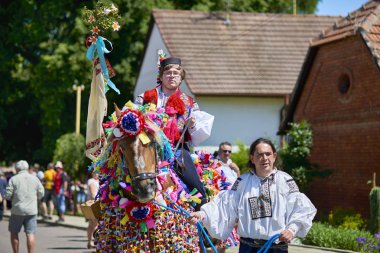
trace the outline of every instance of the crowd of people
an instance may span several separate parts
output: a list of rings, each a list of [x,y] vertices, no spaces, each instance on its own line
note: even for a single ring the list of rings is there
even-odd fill
[[[28,252],[34,252],[34,237],[38,216],[44,219],[52,220],[55,212],[59,218],[55,222],[64,222],[66,210],[70,210],[74,212],[80,213],[80,204],[95,197],[99,183],[94,189],[93,185],[96,180],[93,175],[86,183],[84,177],[72,184],[69,175],[64,169],[63,163],[60,161],[48,164],[45,171],[38,165],[29,166],[28,161],[21,160],[14,165],[16,173],[6,178],[2,170],[0,170],[0,222],[3,218],[4,210],[11,209],[11,215],[9,221],[8,229],[11,234],[11,241],[13,252],[19,252],[19,240],[18,235],[23,225],[26,235]],[[91,243],[93,231],[97,225],[96,221],[89,221],[89,231],[92,231],[89,241],[88,247],[93,246]],[[74,196],[78,205],[74,205]]]

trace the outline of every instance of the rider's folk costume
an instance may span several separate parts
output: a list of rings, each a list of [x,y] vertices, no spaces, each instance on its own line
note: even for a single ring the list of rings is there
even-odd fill
[[[173,94],[169,96],[163,92],[161,84],[150,90],[146,91],[135,99],[135,104],[139,104],[142,105],[150,103],[154,104],[158,108],[164,108],[169,117],[166,127],[163,130],[165,134],[175,147],[179,141],[178,149],[175,154],[178,166],[177,167],[177,173],[186,186],[189,193],[194,189],[201,193],[204,199],[206,198],[206,194],[204,186],[200,180],[189,152],[189,146],[195,144],[209,137],[213,122],[213,116],[201,111],[200,110],[198,105],[193,98],[181,91],[180,88]],[[162,60],[160,64],[162,68],[170,64],[181,65],[181,60],[178,58],[170,57]],[[187,128],[185,122],[192,116],[196,117],[197,121],[194,127]],[[198,119],[203,119],[200,123]],[[184,138],[180,138],[182,134]]]

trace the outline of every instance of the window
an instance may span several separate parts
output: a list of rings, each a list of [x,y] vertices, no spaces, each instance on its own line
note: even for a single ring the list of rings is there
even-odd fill
[[[348,75],[346,74],[344,74],[340,76],[338,80],[338,89],[341,94],[344,95],[348,93],[351,86],[350,79]]]

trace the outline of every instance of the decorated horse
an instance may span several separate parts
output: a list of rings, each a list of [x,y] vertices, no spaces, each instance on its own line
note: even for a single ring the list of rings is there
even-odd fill
[[[108,134],[107,144],[92,165],[94,172],[100,174],[101,185],[97,197],[100,202],[101,209],[99,219],[99,225],[95,234],[95,245],[98,252],[199,252],[199,237],[197,227],[189,224],[185,214],[192,212],[195,205],[200,203],[200,194],[194,190],[190,192],[174,171],[174,148],[162,130],[168,117],[163,110],[157,109],[150,104],[143,106],[139,106],[129,102],[123,112],[117,111],[112,121],[105,123]],[[217,168],[221,165],[209,154],[201,152],[194,155],[194,161],[199,175],[206,188],[207,196],[211,198],[220,191],[228,187],[222,171]]]

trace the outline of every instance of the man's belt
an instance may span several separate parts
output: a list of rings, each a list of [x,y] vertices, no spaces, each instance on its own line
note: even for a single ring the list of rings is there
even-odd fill
[[[256,248],[260,248],[268,241],[266,240],[256,239],[240,237],[240,243],[243,243],[251,247]],[[270,248],[273,249],[289,250],[288,249],[288,244],[284,243],[285,242],[281,242],[277,244],[275,243],[273,243]]]

